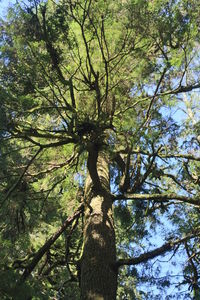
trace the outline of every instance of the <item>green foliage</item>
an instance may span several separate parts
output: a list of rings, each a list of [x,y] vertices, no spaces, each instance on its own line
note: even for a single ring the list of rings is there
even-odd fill
[[[10,8],[6,20],[1,20],[0,33],[0,198],[1,205],[0,216],[0,298],[5,299],[79,299],[79,265],[83,246],[84,216],[73,222],[45,253],[25,282],[19,285],[23,273],[44,244],[84,200],[87,208],[84,191],[88,169],[88,156],[92,150],[103,151],[108,155],[112,196],[115,200],[114,206],[117,254],[119,258],[127,259],[136,257],[168,241],[169,237],[176,239],[198,232],[199,228],[199,159],[200,128],[199,123],[199,97],[196,92],[199,87],[199,1],[171,0],[84,1],[50,0],[46,1],[30,1],[29,5],[18,3]],[[119,269],[118,299],[158,299],[158,291],[165,292],[173,285],[194,289],[195,272],[199,273],[199,234],[179,245],[183,261],[178,261],[184,275],[176,283],[169,264],[169,271],[166,275],[157,260],[148,261],[144,267],[132,266]],[[171,298],[182,293],[177,288]],[[154,287],[153,293],[148,283]],[[159,272],[164,277],[159,279]],[[185,114],[180,117],[180,111]]]

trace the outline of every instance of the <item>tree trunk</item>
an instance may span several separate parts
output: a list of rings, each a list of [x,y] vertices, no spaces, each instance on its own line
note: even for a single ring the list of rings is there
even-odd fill
[[[99,153],[94,151],[88,158],[88,167],[90,175],[86,180],[85,193],[85,201],[86,205],[84,229],[84,243],[83,254],[81,260],[81,300],[112,300],[116,299],[117,277],[117,273],[114,267],[116,256],[115,236],[112,212],[112,200],[109,192],[110,188],[109,177],[108,159],[104,153]],[[91,173],[96,170],[97,179]]]
[[[200,285],[196,284],[194,285],[193,286],[193,300],[200,300],[200,293],[199,286]]]

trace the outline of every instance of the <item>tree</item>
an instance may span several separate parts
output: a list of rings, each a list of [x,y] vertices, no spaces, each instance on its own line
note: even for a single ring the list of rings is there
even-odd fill
[[[173,0],[138,1],[50,0],[46,1],[30,1],[29,5],[17,4],[9,9],[6,20],[1,20],[1,134],[0,158],[1,162],[1,238],[3,249],[1,253],[0,293],[2,299],[28,299],[117,299],[156,299],[156,291],[174,284],[174,279],[169,273],[163,278],[155,278],[162,270],[160,265],[156,264],[155,258],[168,253],[172,256],[181,253],[184,261],[180,279],[176,285],[187,287],[186,296],[193,292],[193,299],[199,299],[199,161],[199,125],[193,105],[197,98],[200,85],[198,72],[199,64],[198,52],[199,42],[199,1]],[[175,109],[186,110],[184,122],[174,113]],[[145,285],[148,281],[158,289],[152,294]],[[162,236],[157,244],[155,236],[162,229]],[[155,265],[155,271],[148,272]]]

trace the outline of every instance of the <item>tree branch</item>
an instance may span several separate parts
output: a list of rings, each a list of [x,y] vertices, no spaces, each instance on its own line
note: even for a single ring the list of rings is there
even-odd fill
[[[180,154],[176,153],[162,154],[162,149],[159,150],[161,151],[157,153],[156,156],[160,158],[180,158],[187,159],[191,160],[200,161],[200,156],[196,156],[191,154],[187,154],[181,153]],[[132,149],[132,154],[139,154],[139,153],[146,156],[154,156],[154,153],[148,152],[149,151],[144,151],[140,149]],[[127,150],[125,147],[125,149],[118,152],[116,153],[118,154],[122,153],[123,154],[127,154]]]
[[[168,202],[168,200],[177,200],[181,202],[191,204],[199,207],[200,205],[200,201],[199,197],[189,197],[173,193],[151,194],[139,194],[125,193],[123,194],[117,195],[113,195],[113,201],[120,200],[143,200],[141,201],[149,200],[153,200],[157,202]]]
[[[176,246],[181,244],[182,243],[183,243],[189,239],[190,239],[198,235],[199,233],[198,231],[197,233],[188,235],[186,237],[172,241],[172,240],[153,250],[146,253],[144,253],[137,257],[128,259],[119,259],[116,263],[116,267],[118,268],[125,265],[136,265],[140,263],[144,263],[151,259],[152,259],[160,255],[162,255],[171,250]]]
[[[25,269],[22,275],[21,279],[19,283],[20,285],[23,281],[24,282],[34,269],[38,263],[42,258],[44,255],[50,248],[59,237],[65,230],[68,226],[72,224],[73,221],[79,217],[83,210],[83,209],[84,206],[82,202],[74,214],[66,219],[60,228],[48,239],[45,243],[37,252],[31,262]]]
[[[17,187],[21,181],[28,169],[35,159],[39,154],[42,150],[41,146],[38,150],[28,163],[21,175],[20,175],[18,179],[15,183],[8,191],[6,195],[1,203],[1,207],[2,207],[6,200],[7,200]]]

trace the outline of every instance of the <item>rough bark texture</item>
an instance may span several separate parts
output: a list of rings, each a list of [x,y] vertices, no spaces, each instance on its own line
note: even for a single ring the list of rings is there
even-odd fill
[[[90,161],[87,164],[92,164],[97,169],[99,180],[101,187],[94,187],[94,182],[89,175],[86,184],[85,196],[86,206],[84,233],[84,244],[83,253],[81,261],[81,299],[86,300],[112,300],[116,299],[117,277],[117,273],[114,267],[116,259],[115,236],[112,214],[112,200],[108,193],[109,189],[109,176],[108,163],[105,153],[97,154],[93,153],[94,155],[89,157]],[[96,156],[97,160],[95,161],[95,154]]]

